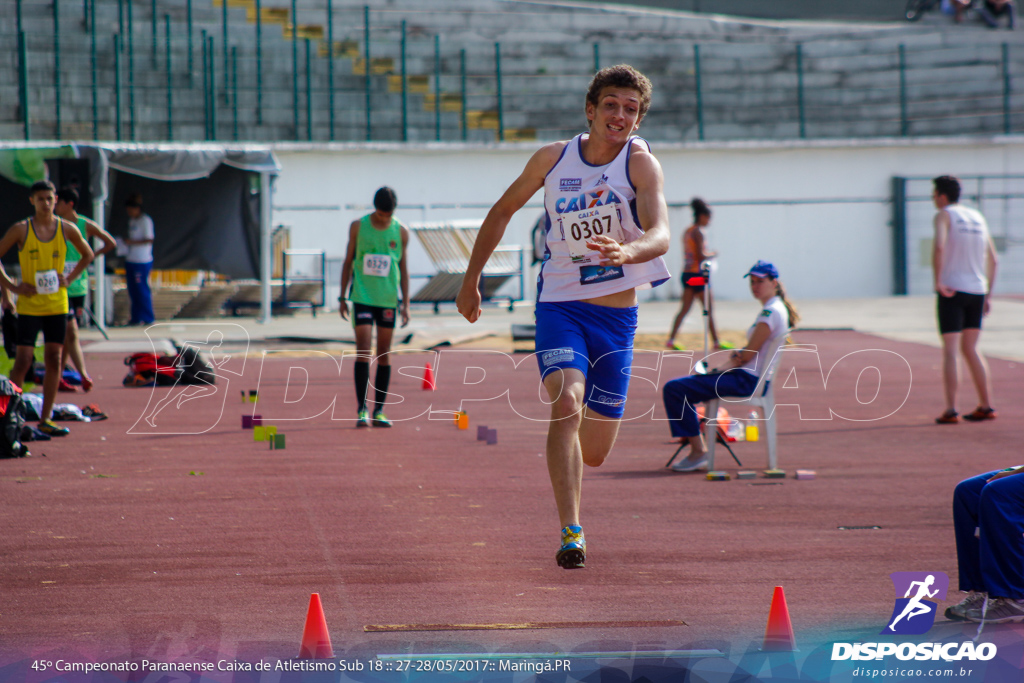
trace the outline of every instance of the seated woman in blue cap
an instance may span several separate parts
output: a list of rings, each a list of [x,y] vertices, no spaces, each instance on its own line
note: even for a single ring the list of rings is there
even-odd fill
[[[663,396],[672,436],[689,440],[690,448],[689,455],[671,468],[679,472],[691,472],[707,467],[707,450],[701,435],[699,419],[695,409],[696,404],[718,397],[749,397],[755,389],[760,377],[770,366],[772,359],[759,351],[769,348],[797,324],[799,317],[795,309],[787,299],[776,266],[764,261],[758,261],[745,276],[750,278],[751,293],[763,306],[749,330],[745,347],[731,352],[726,361],[706,374],[695,374],[671,380],[664,387]]]

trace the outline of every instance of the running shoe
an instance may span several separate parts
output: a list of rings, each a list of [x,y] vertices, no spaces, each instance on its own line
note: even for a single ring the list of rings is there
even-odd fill
[[[586,544],[582,528],[576,525],[564,527],[561,532],[562,544],[556,555],[557,564],[565,569],[585,568]]]
[[[965,612],[965,620],[977,623],[983,622],[987,624],[994,623],[1009,623],[1024,622],[1024,601],[1007,598],[994,598],[988,600],[987,605],[982,604]]]
[[[694,472],[701,469],[707,469],[708,463],[708,457],[706,453],[695,460],[688,456],[672,465],[671,470],[677,472],[685,473]]]
[[[971,609],[980,608],[983,604],[986,594],[985,592],[968,591],[966,597],[958,604],[948,607],[945,611],[946,619],[962,621],[966,619],[966,612]]]
[[[392,425],[391,421],[384,415],[383,411],[379,410],[374,412],[372,422],[372,427],[383,428],[390,428]]]
[[[685,346],[679,343],[672,340],[668,340],[665,344],[666,349],[668,349],[680,351],[685,350]]]
[[[726,341],[720,341],[717,345],[719,349],[724,350],[731,350],[736,348],[735,345],[730,343]]]
[[[938,424],[957,424],[959,421],[958,413],[956,411],[948,410],[939,417],[934,420]]]
[[[57,425],[51,420],[44,420],[39,423],[38,428],[42,433],[52,437],[59,436],[65,436],[71,433],[69,429]]]
[[[366,409],[359,411],[356,423],[356,427],[359,428],[369,427],[371,423],[369,413]]]
[[[990,407],[978,407],[972,412],[963,416],[963,419],[972,422],[977,422],[996,419],[997,415],[996,411]]]
[[[74,393],[77,391],[76,387],[68,383],[65,379],[61,378],[58,385],[58,391],[66,393]]]

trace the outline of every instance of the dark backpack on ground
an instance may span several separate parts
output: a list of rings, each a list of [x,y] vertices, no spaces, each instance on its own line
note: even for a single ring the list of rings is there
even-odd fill
[[[0,376],[0,458],[16,458],[29,456],[28,448],[21,442],[21,434],[25,421],[24,408],[20,392],[6,377]]]

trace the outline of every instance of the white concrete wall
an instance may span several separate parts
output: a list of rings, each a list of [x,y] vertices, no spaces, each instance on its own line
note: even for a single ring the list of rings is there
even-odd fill
[[[654,147],[664,169],[674,239],[667,259],[674,276],[681,270],[680,234],[690,223],[689,199],[700,195],[713,207],[710,243],[720,254],[714,288],[718,297],[738,300],[749,296],[742,274],[759,258],[775,262],[791,295],[796,299],[888,296],[892,291],[890,182],[893,175],[916,176],[1024,173],[1024,137],[953,139],[822,141],[766,143],[708,143]],[[415,145],[287,145],[275,149],[283,170],[276,184],[274,224],[291,225],[293,248],[323,248],[332,257],[344,256],[349,223],[368,211],[375,190],[386,183],[397,189],[400,205],[397,215],[404,222],[485,217],[487,209],[515,178],[537,147],[534,143],[491,146]],[[540,194],[511,222],[503,243],[530,246],[529,231],[540,212]],[[1003,256],[999,291],[1024,292],[1024,258],[1012,248]],[[412,273],[429,273],[432,267],[418,243],[409,250]],[[660,299],[679,297],[679,278],[644,295]],[[921,293],[921,259],[910,254],[912,293]],[[532,299],[536,268],[527,280],[527,299]],[[918,222],[922,214],[920,202],[911,218]],[[470,208],[440,208],[439,204],[461,204]]]

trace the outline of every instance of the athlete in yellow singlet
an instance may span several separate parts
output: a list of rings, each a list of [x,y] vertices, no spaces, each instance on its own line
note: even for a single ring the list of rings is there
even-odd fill
[[[44,336],[44,360],[46,368],[41,418],[39,430],[51,436],[65,436],[70,430],[57,425],[50,420],[61,375],[61,359],[68,311],[67,284],[79,276],[93,259],[93,252],[75,225],[55,216],[56,190],[50,181],[39,181],[30,188],[30,201],[36,210],[34,216],[14,224],[0,240],[0,258],[17,244],[21,271],[21,283],[14,283],[0,267],[0,285],[5,291],[5,299],[10,291],[18,296],[17,306],[18,318],[17,353],[10,380],[20,387],[34,359],[34,348],[40,329]],[[77,265],[68,273],[63,272],[68,241],[74,245],[81,257]]]

